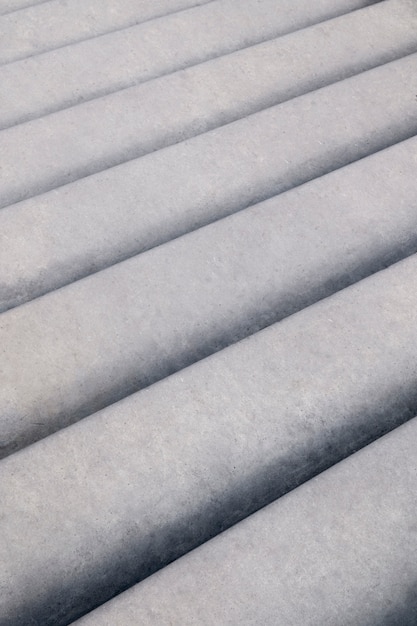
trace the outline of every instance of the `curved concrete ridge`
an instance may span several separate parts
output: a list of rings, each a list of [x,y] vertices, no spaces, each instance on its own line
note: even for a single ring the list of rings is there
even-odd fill
[[[146,0],[118,0],[116,5],[112,2],[100,0],[52,0],[48,2],[38,3],[17,12],[13,12],[0,16],[0,31],[2,35],[0,42],[0,64],[8,63],[63,46],[68,45],[149,20],[157,18],[173,12],[204,4],[213,0]],[[340,0],[345,3],[349,0]]]
[[[0,129],[24,122],[134,85],[287,33],[290,19],[294,19],[294,8],[283,15],[284,7],[274,0],[267,2],[219,0],[120,31],[0,67],[0,83],[3,89],[0,104]],[[328,80],[347,76],[416,51],[417,47],[417,14],[410,0],[389,0],[358,11],[354,11],[260,49],[266,51],[258,63],[272,63],[277,71],[276,82],[285,84],[285,77],[294,75],[293,79],[303,83],[303,76],[310,76],[310,88],[321,86]],[[311,17],[303,12],[304,19],[309,22]],[[250,18],[243,19],[246,11]]]
[[[238,624],[272,626],[359,626],[415,626],[417,611],[416,581],[417,577],[416,489],[417,473],[417,419],[414,419],[281,499],[75,623],[79,626],[101,626],[150,624],[154,626],[215,625],[234,626]]]
[[[0,393],[0,412],[5,417],[0,428],[1,454],[5,455],[89,414],[333,293],[417,250],[417,218],[416,139],[412,139],[283,195],[211,225],[3,314],[0,318],[2,382]]]
[[[415,415],[417,411],[417,292],[415,288],[417,256],[413,256],[223,351],[8,458],[0,463],[0,500],[3,506],[0,527],[0,603],[4,624],[65,624],[131,585]],[[288,531],[302,522],[307,534],[317,530],[311,516],[321,509],[319,493],[329,493],[328,488],[313,489],[314,495],[302,499],[302,517],[288,516]],[[235,562],[222,549],[213,561],[208,547],[207,569],[226,583],[225,571]],[[416,464],[403,453],[401,463],[389,468],[390,489],[397,485],[391,473],[401,476],[404,464]],[[303,534],[295,530],[297,542],[284,539],[283,552],[300,549]],[[150,584],[141,596],[144,609],[157,599]],[[263,604],[249,595],[253,612],[262,611]],[[178,611],[187,610],[191,602],[180,596]],[[181,569],[181,575],[173,574],[179,585],[186,583]],[[271,538],[271,555],[281,554],[274,549],[275,532]],[[196,570],[205,569],[198,565],[189,570],[197,582]],[[356,480],[351,486],[354,493],[362,490]],[[364,541],[375,547],[371,536],[364,535]],[[349,479],[336,491],[343,495]],[[166,593],[172,588],[169,569]],[[168,611],[170,604],[162,602],[159,609]],[[395,499],[390,518],[397,516]],[[230,589],[231,604],[236,589]],[[263,560],[258,560],[260,574]]]
[[[304,159],[314,162],[318,149],[320,164],[316,176],[347,162],[417,133],[414,96],[417,90],[417,53],[281,104],[275,105],[314,87],[310,73],[302,63],[297,73],[287,75],[287,68],[282,67],[282,84],[277,79],[277,68],[268,53],[271,44],[246,49],[199,65],[45,117],[1,131],[2,207],[177,143],[260,111],[257,117],[248,118],[247,125],[262,125],[264,132],[268,129],[268,148],[278,130],[282,156],[286,150],[291,154],[285,143],[290,142]],[[335,69],[326,53],[323,73],[333,80]],[[335,52],[336,67],[346,68],[347,58],[344,50],[341,59]],[[298,137],[301,132],[314,138],[306,149]],[[340,125],[340,119],[346,119],[346,125]],[[164,175],[158,184],[164,185]],[[363,144],[370,145],[364,152]]]
[[[0,211],[2,309],[13,306],[183,234],[265,198],[289,189],[417,133],[415,94],[417,90],[417,54],[415,54],[269,109],[195,138]],[[39,175],[48,176],[48,164],[53,163],[55,154],[42,145],[42,156],[28,149],[27,162],[11,140],[19,130],[21,146],[27,145],[23,131],[32,123],[7,130],[13,155],[4,157],[2,162],[9,162],[10,179],[4,182],[5,193],[25,193],[23,188],[25,171],[28,184],[39,184]],[[97,150],[97,144],[86,141],[80,155],[71,151],[61,151],[56,167],[64,173],[64,165],[79,159],[90,165],[87,156]],[[149,137],[160,128],[155,124],[148,133]],[[38,163],[31,171],[28,165],[36,159]],[[111,132],[105,140],[111,150]],[[161,138],[166,137],[165,128],[160,127]],[[188,113],[179,108],[179,118]],[[53,145],[61,134],[58,128]],[[132,135],[126,124],[126,137]]]

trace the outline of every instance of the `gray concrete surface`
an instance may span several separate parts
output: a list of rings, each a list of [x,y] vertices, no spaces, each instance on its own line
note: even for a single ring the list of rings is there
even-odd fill
[[[297,153],[297,165],[302,159],[317,176],[386,145],[407,138],[417,132],[415,93],[417,89],[417,53],[307,94],[282,105],[267,107],[297,94],[300,88],[295,77],[290,77],[289,84],[282,86],[274,80],[276,71],[270,58],[263,63],[264,46],[258,56],[253,48],[217,59],[27,123],[4,130],[1,134],[2,195],[0,207],[13,203],[195,136],[259,111],[233,132],[254,132],[257,124],[266,135],[264,146],[271,150],[275,132],[279,135],[280,161],[294,172],[293,153]],[[311,85],[310,74],[301,69],[305,92]]]
[[[410,136],[417,131],[415,95],[417,88],[417,55],[412,55],[266,110],[198,137],[79,181],[0,212],[2,282],[5,302],[40,294],[217,219],[259,200],[286,190]],[[87,141],[81,145],[81,134],[74,136],[74,150],[62,151],[58,139],[65,141],[65,131],[57,124],[52,143],[42,144],[42,126],[48,118],[3,131],[3,145],[9,145],[11,152],[5,152],[2,158],[4,171],[10,175],[3,179],[4,198],[33,192],[41,184],[54,184],[58,170],[67,179],[69,167],[82,163],[87,169],[96,166],[89,159],[93,153],[101,158],[99,145]],[[105,143],[110,157],[114,158],[113,134],[103,135],[97,122],[96,131],[102,148]],[[159,132],[162,141],[165,137],[162,126],[145,121],[149,139]],[[37,125],[37,140],[32,146],[24,131],[33,124]],[[186,111],[179,108],[179,118],[187,123]],[[130,126],[126,123],[126,141],[131,142]],[[22,152],[18,152],[14,141],[19,135]],[[119,124],[114,124],[114,136],[118,134]],[[95,105],[96,101],[75,108]],[[70,170],[69,176],[76,176],[75,170]]]
[[[214,626],[221,625],[271,626],[415,626],[417,611],[417,535],[416,530],[417,424],[414,420],[347,459],[233,528],[76,623],[80,626],[103,626],[148,624],[154,626]]]
[[[131,0],[118,0],[116,4],[109,0],[52,0],[48,2],[35,3],[24,10],[6,14],[0,17],[0,64],[8,63],[63,46],[68,45],[133,25],[177,11],[208,2],[213,0]],[[349,3],[349,0],[341,0],[341,4]],[[357,0],[358,4],[365,4]]]
[[[0,115],[4,128],[0,137],[0,626],[65,626],[132,585],[132,590],[86,618],[90,624],[267,624],[333,626],[410,626],[417,615],[414,475],[417,402],[417,176],[417,104],[416,3],[412,0],[148,0],[112,2],[105,0],[0,0]]]
[[[402,258],[417,251],[417,216],[416,139],[412,139],[267,202],[225,219],[12,310],[0,318],[1,361],[3,382],[0,392],[0,410],[7,418],[0,428],[1,454],[7,454],[212,353]]]
[[[2,94],[0,101],[0,127],[11,126],[163,75],[279,36],[288,31],[289,25],[299,26],[303,23],[293,22],[296,3],[292,5],[292,11],[275,0],[267,2],[220,0],[116,32],[0,67]],[[291,84],[293,94],[321,86],[326,83],[389,61],[417,50],[417,14],[413,0],[389,0],[320,24],[307,31],[303,30],[292,36],[267,44],[253,55],[242,57],[244,74],[251,73],[258,54],[257,72],[265,64],[277,73],[267,75],[268,83],[274,82],[284,92]],[[319,4],[313,3],[311,11],[320,9]],[[310,16],[303,12],[301,16],[308,22]],[[249,19],[242,19],[243,7]]]
[[[415,286],[417,259],[415,255],[225,350],[0,462],[0,499],[3,507],[0,528],[0,605],[5,624],[62,624],[92,608],[205,540],[412,417],[417,413],[417,293]],[[96,357],[105,357],[105,346]],[[80,381],[88,380],[80,371]]]

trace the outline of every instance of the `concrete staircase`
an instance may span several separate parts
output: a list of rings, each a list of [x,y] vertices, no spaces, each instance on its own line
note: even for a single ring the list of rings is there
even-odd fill
[[[266,625],[271,626],[415,626],[417,622],[417,6],[413,0],[83,0],[0,0],[0,626]]]

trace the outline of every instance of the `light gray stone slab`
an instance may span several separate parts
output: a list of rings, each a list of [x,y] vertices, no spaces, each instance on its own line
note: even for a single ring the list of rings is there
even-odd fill
[[[0,64],[7,63],[104,34],[171,13],[205,3],[212,0],[145,0],[117,0],[117,4],[110,0],[53,0],[49,2],[35,3],[22,11],[9,13],[0,17]],[[342,0],[340,4],[347,4],[349,0]]]
[[[417,217],[416,138],[288,193],[211,225],[3,314],[0,318],[2,384],[0,390],[0,412],[5,418],[0,428],[3,455],[44,436],[128,394],[192,363],[356,281],[417,250]]]
[[[276,79],[277,69],[268,54],[269,46],[241,51],[77,106],[3,131],[0,135],[2,179],[0,208],[10,204],[176,143],[259,111],[258,117],[251,118],[235,132],[255,132],[256,125],[261,125],[268,148],[278,132],[281,158],[288,167],[295,150],[299,161],[313,163],[319,157],[321,165],[316,175],[364,155],[364,144],[370,145],[365,154],[416,133],[415,94],[417,87],[417,53],[390,63],[275,107],[271,106],[311,88],[311,76],[301,65],[302,83],[283,66],[284,85]],[[163,186],[166,175],[164,171],[158,184]],[[327,57],[323,67],[332,67]],[[305,133],[304,142],[299,139],[300,132]],[[341,119],[347,120],[345,125],[340,124]]]
[[[416,283],[417,256],[413,256],[304,310],[238,344],[196,364],[0,462],[0,572],[2,625],[63,624],[97,605],[376,438],[417,414],[417,296]],[[317,492],[329,493],[321,507],[316,493],[299,501],[301,516],[289,515],[282,534],[293,528],[296,545],[310,544],[321,524],[313,519],[318,510],[338,512],[340,498],[350,484],[349,506],[367,485],[351,477],[332,490],[321,488]],[[374,500],[372,496],[373,479],[361,501],[376,502],[385,489],[397,491],[395,476],[401,476],[405,467],[415,467],[414,438],[402,452],[398,466],[385,455],[387,481],[380,474]],[[303,560],[293,564],[291,535],[280,545],[280,534],[266,531],[255,532],[265,550],[289,563],[280,580],[295,579]],[[188,603],[157,602],[162,586],[169,592],[172,578],[142,594],[144,617],[148,606],[180,611],[205,597],[204,584],[190,594]],[[199,560],[226,585],[228,568],[235,570],[235,560],[219,549],[220,562],[209,554]],[[397,535],[401,544],[404,519],[398,500],[390,498],[379,503],[382,519],[386,516],[384,501],[401,525]],[[266,582],[261,573],[269,570],[260,556],[253,560],[255,571],[243,570],[260,590]],[[258,611],[262,602],[242,585],[246,610]],[[356,530],[341,514],[341,527],[333,530],[343,543],[345,534]],[[240,541],[236,558],[248,559],[254,547],[250,542],[245,552]],[[394,550],[389,536],[385,549],[400,564],[402,555]],[[68,362],[55,375],[65,381],[70,374]],[[373,533],[363,533],[363,545],[375,546]],[[239,588],[238,580],[226,593],[231,603]],[[194,574],[206,567],[198,564],[190,567],[190,577],[199,580]],[[106,346],[101,343],[96,360],[106,359]],[[80,385],[88,383],[79,357]],[[357,563],[357,569],[371,567],[373,560]],[[172,574],[179,584],[185,584],[182,567],[181,574]],[[289,603],[291,585],[281,599]],[[102,389],[109,385],[109,377],[102,377]],[[333,568],[327,568],[328,581],[333,580]],[[123,611],[117,623],[124,624]],[[37,321],[32,317],[32,333]]]
[[[364,449],[170,566],[77,622],[77,626],[103,626],[148,624],[153,626],[212,625],[315,626],[415,626],[417,611],[417,535],[416,530],[417,424],[414,420]]]
[[[0,83],[3,87],[0,102],[0,127],[11,126],[148,80],[234,51],[286,33],[289,27],[288,19],[294,19],[298,3],[291,4],[291,9],[275,0],[251,1],[220,0],[120,31],[0,67]],[[259,49],[259,66],[268,64],[276,70],[275,81],[283,88],[290,82],[299,84],[296,93],[321,86],[325,83],[397,58],[417,50],[417,13],[413,0],[388,0],[321,24]],[[305,22],[294,24],[299,26],[311,22],[311,14],[302,12]],[[311,10],[320,10],[320,3],[313,3]],[[252,71],[249,63],[244,69],[246,73]]]

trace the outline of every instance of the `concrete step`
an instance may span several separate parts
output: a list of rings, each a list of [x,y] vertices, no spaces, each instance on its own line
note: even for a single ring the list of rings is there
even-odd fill
[[[125,0],[115,3],[92,0],[0,0],[0,173],[0,626],[66,626],[85,615],[82,625],[239,624],[415,626],[416,549],[413,526],[417,397],[417,115],[417,14],[414,0]]]
[[[243,208],[252,203],[289,189],[417,133],[417,119],[415,115],[415,93],[417,89],[417,53],[263,111],[200,136],[95,175],[0,211],[3,297],[3,309],[25,301]],[[139,143],[131,148],[136,139],[125,111],[123,125],[114,120],[113,130],[103,133],[103,118],[86,115],[85,120],[96,139],[87,141],[81,131],[79,110],[107,100],[98,100],[2,132],[3,146],[9,146],[2,158],[4,174],[3,197],[5,202],[98,168],[117,160],[117,141],[121,152],[126,149],[143,150],[159,147],[157,142],[172,142],[176,131],[182,132],[191,119],[190,109],[179,107],[174,114],[161,93],[158,100],[149,99],[149,116],[140,117],[131,109],[137,128],[142,127]],[[188,132],[200,132],[207,124],[207,110],[215,116],[209,122],[218,123],[226,104],[221,98],[213,98],[209,107],[202,92],[195,98],[196,111]],[[71,148],[70,126],[65,126],[63,116],[73,117],[76,130]],[[54,134],[47,142],[41,131],[54,127]],[[142,86],[159,85],[170,78],[166,77]],[[240,97],[231,104],[247,106]],[[162,110],[166,106],[166,121],[162,124]],[[251,83],[245,79],[245,95]],[[172,129],[171,139],[167,139],[168,126]],[[60,149],[66,140],[68,150]],[[262,73],[252,75],[257,81]],[[218,78],[224,80],[223,69]]]
[[[417,418],[347,459],[160,572],[77,622],[77,626],[135,626],[139,624],[181,626],[185,624],[222,625],[307,626],[342,625],[415,626],[417,611],[417,597],[415,583],[417,576],[416,489],[417,471]]]
[[[319,21],[323,16],[321,3],[313,3],[310,14],[296,9],[301,3],[293,2],[289,11],[286,3],[279,3],[275,0],[251,1],[220,0],[102,36],[0,67],[0,82],[3,86],[0,108],[0,128],[27,121],[146,81],[285,34],[291,28],[309,25],[316,10]],[[295,93],[312,88],[389,61],[417,50],[417,17],[410,0],[388,0],[334,19],[257,49],[260,67],[265,64],[276,70],[275,82],[282,89],[296,83]],[[244,69],[246,74],[251,72],[251,56],[245,57],[250,59]],[[249,19],[242,19],[243,10]]]
[[[276,104],[312,88],[310,72],[301,71],[304,83],[293,73],[287,77],[288,83],[280,84],[276,79],[275,53],[264,58],[265,46],[241,51],[51,115],[4,130],[0,134],[2,148],[1,163],[3,178],[0,208],[190,138],[260,111],[231,133],[255,132],[255,126],[261,126],[260,132],[268,130],[267,148],[278,133],[282,161],[284,153],[288,153],[285,163],[293,156],[286,145],[289,141],[305,162],[309,153],[312,171],[316,165],[318,175],[389,144],[417,133],[417,120],[415,114],[415,93],[417,89],[417,53],[305,95],[280,106]],[[306,133],[304,142],[298,141],[299,133]],[[319,152],[320,168],[315,164]],[[340,125],[340,119],[346,120],[346,125]],[[334,79],[333,69],[328,80]]]
[[[105,3],[101,0],[52,0],[48,2],[32,3],[23,11],[11,12],[0,17],[0,31],[2,35],[0,42],[0,64],[8,63],[95,37],[153,19],[171,13],[207,3],[213,0],[144,0],[118,0],[117,6],[110,2]],[[4,7],[25,4],[20,2],[7,2]],[[366,2],[351,0],[350,5],[358,4],[363,6]],[[349,4],[348,0],[338,0],[337,4]]]
[[[65,624],[138,581],[417,414],[417,292],[415,288],[417,256],[413,256],[233,346],[3,460],[0,464],[0,498],[3,506],[0,527],[0,583],[2,587],[2,612],[8,624]],[[262,603],[252,597],[254,614],[262,610]],[[305,524],[316,528],[304,508]],[[106,346],[102,346],[98,359],[106,358]],[[66,380],[68,369],[63,363],[61,378]],[[88,380],[81,369],[79,375],[82,385]],[[232,563],[227,557],[219,572]],[[189,604],[183,600],[179,612]],[[354,493],[361,489],[354,481]],[[102,376],[103,388],[109,382]],[[150,593],[149,602],[158,596]]]
[[[38,439],[259,330],[410,254],[417,252],[417,180],[414,176],[417,152],[414,138],[261,204],[100,272],[7,313],[0,318],[3,382],[0,392],[0,412],[11,417],[1,426],[2,455],[7,454]],[[22,271],[18,264],[16,276]]]

